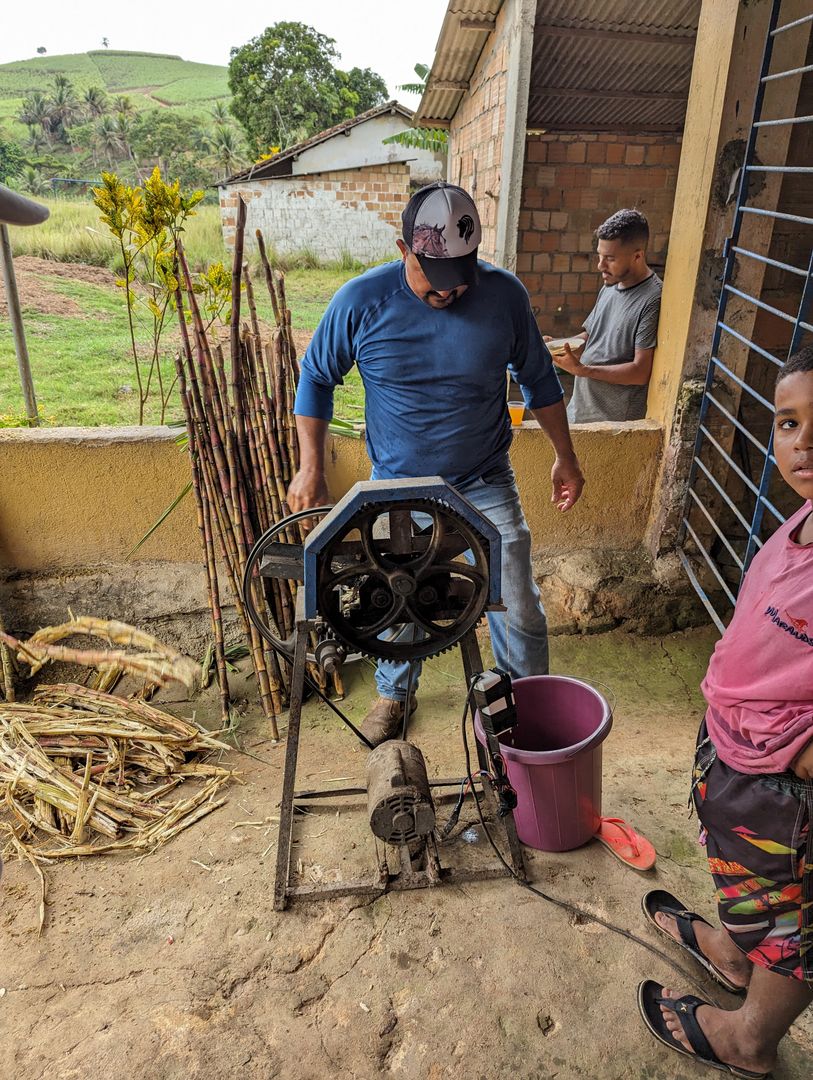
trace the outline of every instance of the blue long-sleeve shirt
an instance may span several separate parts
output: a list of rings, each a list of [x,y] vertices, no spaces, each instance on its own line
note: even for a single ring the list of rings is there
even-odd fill
[[[470,288],[448,309],[432,309],[415,295],[406,282],[402,261],[379,266],[346,283],[334,296],[305,354],[295,405],[295,414],[330,420],[333,414],[333,390],[356,363],[364,385],[367,447],[378,479],[439,475],[453,484],[465,483],[505,463],[512,436],[506,400],[506,370],[510,371],[521,387],[527,408],[541,408],[561,401],[563,394],[551,358],[538,330],[524,285],[512,274],[481,261],[479,285]]]

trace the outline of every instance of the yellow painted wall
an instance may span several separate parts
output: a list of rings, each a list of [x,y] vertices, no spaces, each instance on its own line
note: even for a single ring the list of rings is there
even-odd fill
[[[175,445],[173,432],[166,428],[10,430],[0,433],[0,568],[25,571],[57,571],[124,562],[126,554],[188,481],[188,461]],[[642,542],[661,445],[661,429],[654,423],[642,421],[626,425],[585,425],[574,428],[574,441],[589,482],[578,507],[563,516],[551,506],[549,473],[552,462],[550,445],[534,423],[518,429],[511,453],[537,554],[593,548],[633,549]],[[194,561],[200,558],[200,545],[192,498],[188,496],[137,554],[133,561]],[[332,496],[337,499],[357,480],[369,478],[369,463],[363,442],[341,438],[330,440],[329,481]]]
[[[738,0],[706,0],[701,8],[669,243],[669,253],[664,279],[658,344],[649,391],[648,414],[669,432],[678,396],[698,271],[703,248],[709,199],[718,149],[718,135],[726,93],[733,37],[737,20]]]

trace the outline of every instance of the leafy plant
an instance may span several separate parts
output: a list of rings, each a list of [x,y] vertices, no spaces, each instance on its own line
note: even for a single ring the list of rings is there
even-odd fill
[[[165,374],[161,343],[167,316],[174,308],[177,280],[175,274],[175,242],[203,196],[202,190],[188,196],[181,194],[179,182],[165,183],[157,166],[142,187],[130,187],[112,173],[102,172],[102,186],[93,190],[94,202],[119,248],[123,270],[116,283],[125,293],[132,355],[139,397],[139,423],[143,425],[145,409],[155,380],[160,398],[162,424],[175,382],[174,375]],[[146,348],[138,343],[141,336],[146,337]]]
[[[410,128],[383,139],[382,143],[393,144],[445,154],[448,150],[448,134],[444,129],[432,128]],[[420,81],[415,83],[400,84],[397,88],[406,92],[422,95],[426,90],[430,73],[430,66],[421,63],[414,65],[414,70]]]

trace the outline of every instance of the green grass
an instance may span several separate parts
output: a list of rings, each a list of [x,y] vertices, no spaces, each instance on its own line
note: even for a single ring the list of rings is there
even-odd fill
[[[86,426],[137,424],[138,408],[124,297],[118,289],[43,274],[39,277],[49,288],[75,301],[82,315],[72,316],[23,312],[37,395],[43,413],[53,424]],[[10,229],[12,247],[16,256],[31,255],[60,262],[83,262],[118,270],[118,255],[91,201],[54,199],[46,201],[52,213],[47,221],[34,229]],[[287,297],[296,330],[314,331],[335,291],[361,269],[347,260],[342,266],[314,267],[308,252],[277,261],[286,272]],[[186,225],[185,247],[193,270],[220,260],[229,265],[230,258],[223,245],[218,206],[202,205]],[[0,318],[0,416],[20,413],[21,407],[13,346],[7,322]],[[355,369],[336,393],[336,416],[353,420],[360,419],[364,392]],[[270,325],[274,319],[263,276],[255,257],[251,258],[259,316]],[[157,401],[149,404],[147,422],[156,423],[160,420]],[[167,342],[166,368],[171,371],[174,324]],[[180,418],[180,405],[175,398],[167,418]]]
[[[61,262],[81,262],[118,269],[120,261],[115,244],[99,218],[98,212],[90,200],[40,199],[52,211],[47,221],[35,228],[9,228],[14,255],[32,255]],[[202,204],[188,221],[184,239],[191,265],[196,269],[226,258],[222,237],[219,206]]]
[[[40,279],[51,289],[74,300],[82,312],[80,316],[46,315],[24,310],[24,321],[38,403],[48,423],[60,426],[130,425],[138,422],[137,394],[123,297],[119,290],[43,274]],[[324,269],[311,270],[295,269],[286,274],[287,293],[295,329],[313,331],[335,290],[353,275],[348,271]],[[20,414],[23,406],[8,321],[0,318],[0,424],[4,414]],[[345,386],[336,391],[336,416],[354,420],[360,419],[363,396],[360,380],[354,370]],[[254,274],[260,318],[271,321],[271,302],[266,299],[261,276]],[[173,369],[172,350],[178,335],[173,324],[166,340],[165,371]],[[166,419],[181,419],[180,402],[174,394]],[[159,423],[157,398],[148,406],[147,423]]]
[[[226,99],[230,97],[225,69],[219,69],[220,74],[200,75],[192,75],[178,79],[154,91],[152,96],[162,103],[173,105],[179,105],[204,102],[208,105],[218,99]]]

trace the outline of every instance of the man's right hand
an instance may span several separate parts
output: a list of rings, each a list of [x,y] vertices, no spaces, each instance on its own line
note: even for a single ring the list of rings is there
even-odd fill
[[[292,513],[296,513],[313,507],[326,505],[330,502],[327,484],[324,472],[308,469],[300,469],[294,477],[289,487],[286,500]]]

